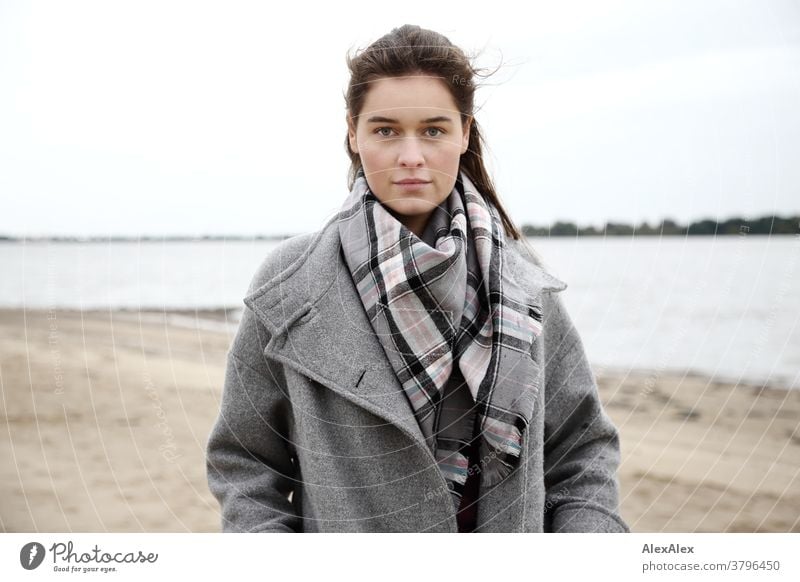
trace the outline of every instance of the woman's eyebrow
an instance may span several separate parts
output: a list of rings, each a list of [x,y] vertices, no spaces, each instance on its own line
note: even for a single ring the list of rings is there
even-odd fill
[[[398,120],[381,116],[372,116],[367,119],[367,123],[399,123]],[[424,124],[431,123],[440,123],[444,122],[451,123],[453,122],[451,118],[447,116],[437,116],[429,118],[420,121]]]

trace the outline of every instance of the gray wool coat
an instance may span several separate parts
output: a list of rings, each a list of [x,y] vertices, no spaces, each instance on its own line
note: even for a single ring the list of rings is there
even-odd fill
[[[416,420],[412,408],[371,327],[343,257],[336,222],[332,219],[320,231],[287,239],[265,257],[244,300],[246,307],[229,352],[220,412],[207,443],[207,476],[210,489],[220,504],[223,532],[457,532],[456,514],[449,491]],[[547,272],[519,241],[508,238],[505,265],[543,313],[543,330],[531,346],[538,388],[535,413],[525,435],[520,465],[509,477],[490,489],[480,485],[476,532],[628,532],[618,512],[618,483],[616,473],[620,458],[618,431],[604,411],[579,335],[557,294],[567,285]]]

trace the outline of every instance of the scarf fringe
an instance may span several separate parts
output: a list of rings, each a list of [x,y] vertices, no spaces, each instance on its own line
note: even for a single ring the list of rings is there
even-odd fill
[[[513,473],[519,463],[519,457],[493,451],[489,453],[488,458],[483,464],[483,468],[481,476],[482,484],[487,487],[492,487],[500,483]]]
[[[450,452],[436,460],[446,480],[463,486],[466,482],[470,469],[480,475],[481,485],[485,487],[493,487],[503,481],[514,472],[519,465],[520,459],[519,455],[504,453],[490,446],[484,432],[481,445],[481,453],[475,464],[471,466],[468,465],[469,461],[465,456],[457,452]],[[449,489],[454,489],[454,485],[448,484]]]

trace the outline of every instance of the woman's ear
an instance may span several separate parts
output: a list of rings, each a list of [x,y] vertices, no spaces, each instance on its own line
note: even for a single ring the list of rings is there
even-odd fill
[[[466,153],[469,147],[469,139],[472,120],[473,119],[470,115],[467,119],[466,123],[463,124],[463,130],[462,141],[461,154]]]
[[[349,110],[346,114],[346,121],[348,128],[348,136],[350,148],[352,153],[358,154],[358,145],[356,137],[356,129],[355,124],[351,116]]]

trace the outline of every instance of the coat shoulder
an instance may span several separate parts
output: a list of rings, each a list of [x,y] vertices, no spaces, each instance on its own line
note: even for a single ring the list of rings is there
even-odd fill
[[[309,251],[319,232],[313,232],[295,235],[280,241],[277,246],[268,252],[257,269],[251,280],[247,295],[250,295],[276,277],[289,270]]]
[[[541,294],[556,293],[562,291],[567,288],[568,284],[551,273],[549,268],[541,257],[526,240],[518,240],[508,237],[506,241],[506,253],[507,261],[511,274],[520,286],[528,292],[531,297],[538,298]]]

